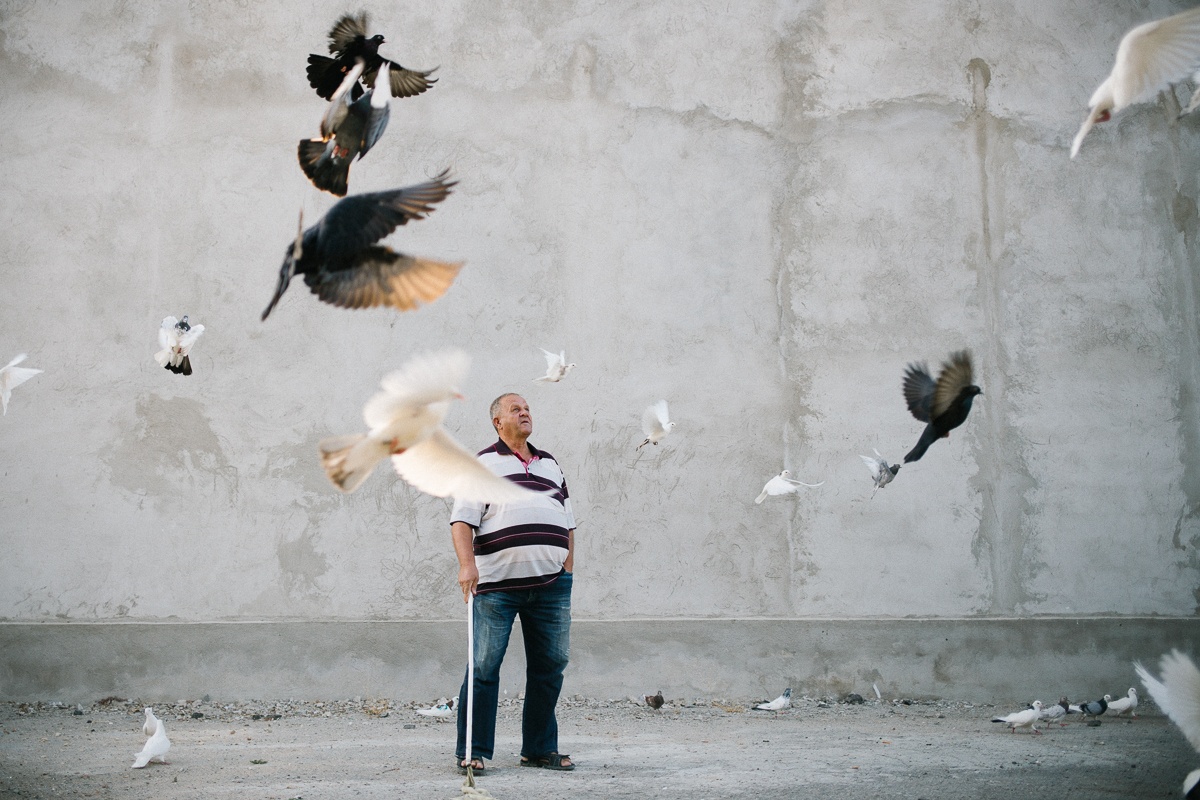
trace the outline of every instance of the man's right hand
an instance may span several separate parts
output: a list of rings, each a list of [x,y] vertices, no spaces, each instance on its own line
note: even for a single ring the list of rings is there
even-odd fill
[[[468,602],[478,583],[478,570],[474,564],[460,566],[458,582],[463,592],[464,602]]]

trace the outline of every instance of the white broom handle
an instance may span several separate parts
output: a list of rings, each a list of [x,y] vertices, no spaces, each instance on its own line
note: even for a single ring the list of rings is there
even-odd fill
[[[468,608],[467,620],[468,666],[466,709],[467,720],[466,725],[466,760],[469,768],[472,759],[473,716],[474,700],[474,653],[473,616],[474,592],[472,592],[467,604]]]

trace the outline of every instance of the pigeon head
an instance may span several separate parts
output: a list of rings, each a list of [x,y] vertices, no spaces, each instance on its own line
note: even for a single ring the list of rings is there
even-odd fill
[[[175,327],[179,330],[185,332],[190,331],[190,325],[188,321],[188,316],[184,315],[177,323]]]

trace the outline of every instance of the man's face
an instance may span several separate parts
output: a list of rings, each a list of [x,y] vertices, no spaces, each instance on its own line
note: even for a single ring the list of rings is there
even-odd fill
[[[532,419],[528,404],[525,399],[517,395],[510,395],[502,399],[498,415],[494,422],[501,437],[505,439],[526,439],[532,434]]]

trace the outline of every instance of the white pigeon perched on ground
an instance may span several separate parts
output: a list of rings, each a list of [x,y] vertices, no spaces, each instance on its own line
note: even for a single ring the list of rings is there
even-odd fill
[[[376,394],[365,405],[362,413],[370,433],[327,438],[319,442],[321,461],[331,481],[343,492],[353,492],[382,460],[390,455],[396,472],[407,482],[419,490],[438,497],[453,497],[483,503],[502,503],[530,497],[530,491],[490,471],[441,427],[451,401],[462,396],[459,389],[469,367],[469,357],[461,351],[453,350],[414,357],[402,368],[385,376],[381,383],[384,391]]]
[[[151,709],[146,708],[147,717],[143,727],[143,732],[151,723],[151,719],[155,723],[153,733],[146,742],[142,750],[135,755],[135,761],[131,767],[135,769],[143,768],[151,761],[166,763],[165,756],[169,750],[171,745],[166,733],[165,724],[153,716]]]
[[[1111,701],[1108,695],[1105,696],[1108,701],[1108,712],[1115,712],[1118,716],[1127,712],[1131,713],[1131,716],[1136,717],[1136,710],[1138,703],[1138,698],[1136,689],[1132,687],[1128,690],[1127,696]]]
[[[1040,700],[1035,700],[1031,708],[1009,714],[1003,717],[994,717],[991,721],[995,723],[1006,723],[1014,734],[1018,727],[1027,727],[1032,729],[1035,734],[1041,735],[1035,724],[1041,716],[1043,705]]]
[[[771,701],[758,704],[753,708],[757,710],[779,711],[788,708],[792,705],[791,694],[791,688],[788,686],[780,696]]]
[[[877,458],[861,455],[859,456],[870,471],[874,482],[874,487],[871,497],[872,499],[878,490],[885,487],[894,479],[902,465],[900,464],[889,465],[876,448],[872,450]]]
[[[675,423],[669,420],[668,404],[665,398],[648,407],[644,410],[642,418],[643,430],[646,436],[645,440],[634,449],[639,450],[647,444],[656,445],[667,437],[671,430],[675,427]]]
[[[1173,650],[1168,654],[1164,655],[1160,662],[1161,681],[1155,678],[1138,662],[1134,666],[1146,689],[1155,702],[1179,728],[1193,748],[1200,754],[1200,672],[1190,658],[1177,650]],[[1185,797],[1194,797],[1194,791],[1200,783],[1200,768],[1189,773],[1184,782],[1183,790]]]
[[[0,400],[3,406],[3,414],[7,413],[7,407],[13,389],[43,371],[39,369],[16,367],[27,358],[27,354],[19,354],[4,367],[0,369]]]
[[[823,485],[823,481],[817,484],[808,484],[792,479],[790,471],[785,469],[778,475],[771,478],[764,486],[761,492],[755,499],[755,504],[760,504],[769,496],[776,496],[794,493],[801,487],[816,488]]]
[[[161,350],[154,355],[154,359],[159,365],[176,374],[191,375],[192,371],[189,356],[190,350],[205,330],[204,325],[189,325],[188,316],[184,315],[180,320],[172,316],[164,317],[158,335]]]
[[[153,714],[152,707],[146,707],[144,710],[145,718],[142,730],[145,736],[153,736],[157,730],[159,725],[159,719]]]
[[[534,382],[559,382],[570,371],[576,367],[576,363],[568,363],[566,360],[565,351],[555,354],[542,348],[542,353],[544,354],[547,364],[546,374],[534,379]]]
[[[457,710],[457,697],[448,700],[442,697],[433,707],[425,709],[418,709],[416,713],[423,716],[431,717],[441,719],[449,718]]]
[[[1128,106],[1152,100],[1161,91],[1190,76],[1200,84],[1200,11],[1199,6],[1173,16],[1139,25],[1125,34],[1119,45],[1113,70],[1095,91],[1089,102],[1090,111],[1072,143],[1071,158],[1075,158],[1084,139],[1094,124],[1106,121]],[[1200,103],[1199,88],[1184,113],[1190,112]]]

